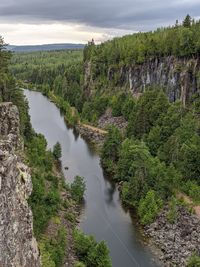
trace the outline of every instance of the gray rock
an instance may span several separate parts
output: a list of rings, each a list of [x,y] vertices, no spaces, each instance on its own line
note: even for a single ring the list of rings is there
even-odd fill
[[[32,185],[30,171],[26,165],[24,165],[20,158],[16,153],[16,150],[22,149],[22,142],[20,139],[20,131],[19,116],[17,108],[11,103],[1,103],[0,106],[0,267],[39,267],[40,265],[39,252],[36,240],[33,235],[33,218],[32,213],[27,201],[32,191]]]
[[[171,263],[176,266],[185,267],[188,259],[194,252],[200,254],[200,244],[199,240],[200,232],[200,220],[194,215],[189,213],[189,211],[185,207],[179,206],[177,212],[177,220],[174,224],[170,224],[167,219],[168,209],[167,205],[163,210],[158,217],[155,222],[150,225],[145,227],[145,231],[147,235],[151,237],[155,244],[161,249],[163,253],[162,257],[162,261],[166,263],[164,266],[170,266]]]

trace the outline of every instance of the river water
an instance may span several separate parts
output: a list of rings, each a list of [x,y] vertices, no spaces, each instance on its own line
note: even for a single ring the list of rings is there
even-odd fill
[[[48,143],[48,148],[52,148],[56,142],[60,142],[62,149],[62,166],[66,181],[72,181],[75,175],[79,175],[85,177],[87,188],[85,195],[85,203],[81,220],[80,227],[85,233],[94,235],[97,241],[105,240],[109,248],[113,267],[158,267],[159,265],[154,262],[153,257],[148,247],[144,243],[140,232],[136,223],[129,213],[123,209],[120,201],[118,191],[112,183],[104,176],[103,171],[100,165],[100,158],[93,148],[72,129],[67,126],[59,109],[44,96],[38,92],[24,90],[24,93],[29,103],[30,110],[29,111],[32,125],[35,131],[44,135]],[[68,170],[64,169],[68,166]]]

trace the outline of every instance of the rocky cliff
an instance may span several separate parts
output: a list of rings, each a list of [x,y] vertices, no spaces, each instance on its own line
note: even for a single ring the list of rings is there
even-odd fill
[[[28,205],[27,200],[31,193],[32,189],[31,176],[28,167],[24,165],[19,154],[22,152],[22,142],[20,142],[20,138],[19,129],[20,129],[18,109],[11,103],[2,103],[0,106],[0,267],[40,267],[39,253],[36,240],[33,236],[33,222],[32,213]]]
[[[176,58],[172,56],[168,57],[150,59],[142,64],[135,64],[129,65],[104,67],[104,69],[107,69],[106,74],[108,82],[112,82],[118,87],[125,87],[130,89],[134,96],[136,97],[145,91],[148,86],[158,86],[164,88],[171,102],[179,99],[185,104],[191,97],[194,93],[200,90],[200,62],[199,58]],[[92,62],[85,62],[85,88],[91,87],[97,77],[93,81],[93,71],[98,67]]]

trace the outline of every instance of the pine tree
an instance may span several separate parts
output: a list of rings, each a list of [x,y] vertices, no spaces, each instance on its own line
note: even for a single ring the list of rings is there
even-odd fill
[[[54,145],[53,150],[53,154],[56,160],[59,160],[60,159],[62,154],[61,147],[60,143],[58,142]]]
[[[183,22],[183,26],[187,28],[190,28],[191,26],[192,20],[190,15],[188,14],[185,18]]]

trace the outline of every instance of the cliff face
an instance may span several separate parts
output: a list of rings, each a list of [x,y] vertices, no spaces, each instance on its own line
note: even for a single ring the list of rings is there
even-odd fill
[[[33,222],[32,213],[28,205],[27,200],[31,193],[32,189],[31,176],[28,167],[22,163],[19,153],[22,149],[19,134],[19,116],[17,108],[10,103],[2,103],[0,106],[0,267],[40,267],[39,253],[36,240],[33,236]]]
[[[179,99],[185,104],[192,97],[190,96],[200,89],[200,61],[198,58],[194,59],[190,59],[186,58],[179,59],[171,56],[171,57],[160,58],[148,60],[142,64],[134,64],[131,66],[111,67],[107,68],[107,80],[110,82],[115,82],[116,86],[122,87],[126,87],[130,89],[134,96],[137,96],[144,92],[148,86],[158,86],[164,88],[171,102]],[[92,83],[92,73],[94,65],[90,63],[85,63],[85,88],[90,87]]]

